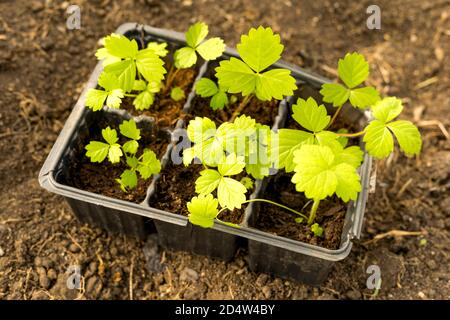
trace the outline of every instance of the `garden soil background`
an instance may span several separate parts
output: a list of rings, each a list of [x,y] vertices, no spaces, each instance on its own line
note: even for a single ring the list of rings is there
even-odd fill
[[[434,299],[450,297],[449,251],[450,245],[450,148],[448,132],[450,124],[449,83],[450,1],[444,1],[272,1],[143,1],[10,1],[0,0],[0,299],[173,299],[347,299]],[[249,271],[244,251],[240,251],[230,264],[185,253],[165,251],[158,248],[153,237],[141,242],[80,224],[73,216],[63,199],[40,188],[37,179],[40,168],[97,61],[94,56],[100,38],[116,29],[120,24],[130,21],[182,31],[199,19],[210,25],[211,34],[223,37],[229,46],[234,47],[251,26],[266,25],[280,33],[286,49],[283,59],[335,79],[337,59],[350,51],[357,50],[366,56],[371,66],[370,82],[387,95],[402,97],[406,110],[403,117],[419,125],[424,141],[422,155],[411,160],[396,152],[392,158],[377,163],[377,181],[366,211],[362,237],[354,246],[348,258],[334,267],[328,280],[320,287],[316,288]],[[382,288],[377,294],[366,288],[367,266],[379,264],[382,274]],[[381,30],[369,30],[366,26],[366,7],[374,2],[381,7]],[[66,287],[67,271],[71,265],[80,265],[83,278],[81,291],[71,290]],[[67,8],[72,3],[81,7],[81,30],[66,29]]]

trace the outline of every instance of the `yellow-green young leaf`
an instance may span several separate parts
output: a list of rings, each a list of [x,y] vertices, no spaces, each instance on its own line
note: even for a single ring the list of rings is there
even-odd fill
[[[225,44],[223,40],[217,37],[206,40],[196,48],[196,50],[203,59],[208,61],[209,60],[214,60],[221,56],[225,49]]]
[[[179,49],[174,53],[175,66],[177,69],[184,68],[188,68],[192,66],[196,63],[197,59],[197,55],[196,54],[195,49],[188,47],[184,47]]]
[[[210,103],[211,108],[214,110],[223,109],[228,103],[228,98],[226,93],[222,91],[220,91],[218,92],[212,96]]]
[[[107,48],[108,53],[114,56],[122,58],[134,58],[138,51],[138,47],[137,43],[134,39],[130,41],[126,36],[115,34],[110,35],[104,38],[104,43],[106,50]]]
[[[344,136],[339,136],[337,139],[340,144],[345,148],[347,146],[349,138]],[[347,133],[350,131],[346,130],[348,129],[342,128],[338,130],[337,129],[337,133]]]
[[[256,72],[262,71],[280,59],[284,46],[280,44],[280,36],[274,33],[270,27],[266,28],[260,26],[256,29],[252,27],[247,35],[241,35],[241,41],[237,46],[237,50],[244,62]]]
[[[293,91],[297,89],[295,77],[294,79],[290,74],[290,70],[284,69],[273,69],[260,74],[256,74],[256,95],[259,100],[265,101],[273,99],[282,100],[285,96],[289,96],[293,95]]]
[[[154,82],[159,83],[163,80],[166,73],[164,66],[164,61],[151,49],[147,49],[139,50],[136,56],[136,65],[138,70],[142,75],[148,82]]]
[[[318,106],[317,102],[310,96],[307,100],[301,99],[303,98],[298,98],[297,103],[292,106],[293,113],[292,115],[293,119],[297,121],[301,126],[308,130],[313,132],[317,132],[321,131],[326,128],[330,121],[330,116],[327,115],[327,111],[324,105]]]
[[[339,76],[344,83],[351,89],[359,85],[364,82],[367,78],[369,74],[369,65],[365,59],[364,56],[358,53],[354,52],[355,53],[347,53],[343,59],[339,59],[338,66],[338,72]]]
[[[133,86],[133,91],[142,91],[146,90],[147,86],[147,83],[143,80],[135,80]]]
[[[219,92],[219,89],[215,83],[215,82],[207,78],[202,78],[196,83],[195,88],[196,94],[204,98],[206,97],[210,97],[214,95]]]
[[[142,155],[142,159],[139,164],[137,168],[140,174],[143,179],[147,179],[152,175],[159,173],[161,169],[161,165],[159,160],[158,160],[156,155],[152,150],[148,149],[144,149],[144,151]]]
[[[191,25],[185,35],[186,41],[189,46],[193,48],[195,48],[204,40],[208,33],[209,32],[208,27],[205,23],[201,22],[194,23],[196,24]]]
[[[125,153],[131,154],[135,154],[137,151],[139,146],[138,142],[134,140],[130,140],[123,144],[122,148]]]
[[[299,130],[289,129],[279,129],[276,138],[278,138],[273,145],[272,155],[274,159],[275,165],[278,169],[284,168],[286,172],[290,172],[294,170],[295,165],[293,161],[294,156],[294,152],[300,148],[303,144],[308,143],[314,143],[314,135],[308,132],[303,131]]]
[[[107,91],[111,91],[115,89],[120,89],[120,85],[118,77],[114,74],[109,72],[103,71],[99,77],[98,82],[98,84],[102,87]]]
[[[106,99],[108,96],[108,92],[106,92],[102,90],[92,89],[92,88],[88,90],[86,94],[85,105],[95,111],[101,110],[104,104]]]
[[[362,162],[363,160],[364,153],[359,146],[350,146],[350,147],[340,150],[334,150],[335,154],[335,163],[346,163],[354,167],[354,168],[358,168]]]
[[[320,237],[322,237],[323,233],[323,227],[322,229],[318,223],[314,223],[310,228],[312,232],[313,232],[315,236]]]
[[[246,190],[252,189],[254,184],[253,180],[249,177],[244,177],[239,181],[248,189]]]
[[[214,122],[208,118],[204,117],[196,117],[195,119],[190,121],[187,130],[188,137],[192,142],[196,144],[202,141],[209,139],[215,135],[216,131],[216,126]]]
[[[245,162],[243,157],[237,157],[236,154],[232,153],[227,156],[223,162],[218,164],[218,169],[219,173],[223,176],[227,176],[236,175],[242,172],[245,166]]]
[[[200,226],[204,228],[211,228],[214,224],[214,220],[217,216],[218,212],[218,200],[214,198],[211,194],[206,195],[201,195],[192,198],[190,202],[187,203],[187,207],[189,212],[188,219],[192,224]]]
[[[115,144],[118,141],[117,132],[115,129],[111,129],[108,125],[108,127],[102,130],[102,136],[105,140],[105,141],[111,145]]]
[[[322,90],[321,88],[320,92],[323,97],[323,101],[328,103],[332,103],[334,107],[342,106],[349,98],[350,94],[350,90],[349,90],[340,84],[332,83],[327,83],[322,85]]]
[[[109,149],[109,144],[97,141],[92,141],[85,147],[86,151],[87,149],[86,156],[89,157],[91,162],[101,162],[107,157]]]
[[[385,123],[379,120],[373,120],[368,125],[365,130],[366,132],[364,136],[363,140],[366,144],[366,148],[369,154],[377,158],[383,158],[388,156],[393,150],[394,143],[393,142],[393,138],[391,133],[387,127]]]
[[[154,101],[154,94],[146,90],[137,95],[133,101],[133,105],[135,106],[136,110],[146,110],[150,108]]]
[[[171,90],[170,97],[175,101],[179,101],[185,98],[185,93],[183,89],[179,87],[173,87]]]
[[[126,162],[128,166],[132,169],[136,169],[139,163],[139,160],[134,156],[129,156],[131,157],[126,157]]]
[[[231,210],[235,208],[241,209],[241,204],[247,200],[245,194],[247,190],[242,183],[231,178],[226,177],[222,177],[219,182],[217,194],[218,200],[221,207],[225,207]]]
[[[403,108],[401,99],[394,97],[387,97],[374,104],[371,109],[373,116],[377,119],[383,122],[388,122],[392,120],[396,117],[402,112]]]
[[[336,195],[341,198],[344,202],[348,202],[350,200],[356,200],[358,194],[361,190],[360,177],[357,173],[354,166],[350,165],[346,163],[341,163],[336,166],[334,170],[335,174],[337,178]]]
[[[151,93],[158,93],[160,91],[161,87],[161,82],[151,81],[150,81],[147,86],[146,90]]]
[[[161,57],[165,57],[167,55],[168,51],[166,48],[167,47],[167,43],[163,42],[165,43],[150,42],[149,44],[148,42],[147,49],[148,49],[152,50],[155,54]]]
[[[256,76],[252,69],[248,66],[242,61],[233,57],[228,60],[221,61],[219,67],[215,68],[216,74],[217,79],[218,77],[219,86],[225,90],[230,93],[240,93],[244,96],[248,95],[255,92],[256,88]]]
[[[120,107],[122,100],[121,100],[124,96],[123,90],[121,89],[115,89],[111,91],[110,91],[106,100],[106,104],[108,107],[117,109],[120,108]]]
[[[121,184],[126,188],[134,189],[137,185],[137,176],[135,172],[135,171],[127,169],[121,174],[120,180]]]
[[[195,157],[195,150],[192,146],[191,148],[187,148],[183,150],[183,163],[186,167],[191,164]]]
[[[121,147],[119,144],[113,144],[112,146],[111,144],[108,153],[108,158],[111,163],[117,163],[119,162],[121,157],[123,154]]]
[[[325,145],[333,149],[334,150],[336,149],[341,150],[342,148],[341,144],[339,143],[338,138],[339,136],[335,133],[330,131],[324,130],[326,131],[322,131],[315,134],[314,144]]]
[[[419,130],[409,121],[403,120],[399,120],[387,124],[387,126],[394,134],[399,144],[400,148],[407,156],[411,156],[419,154],[421,149],[422,143],[421,136]]]
[[[363,109],[367,107],[369,107],[373,105],[378,101],[380,100],[380,96],[377,90],[373,87],[368,87],[358,88],[350,90],[350,95],[349,99],[352,106],[357,107]]]
[[[213,192],[218,186],[221,178],[221,174],[217,171],[213,169],[205,169],[200,172],[200,177],[196,180],[195,185],[195,189],[196,193],[201,194],[208,194]]]
[[[123,60],[106,66],[104,70],[108,74],[113,74],[117,77],[120,88],[127,92],[132,91],[133,87],[136,76],[136,65],[134,60],[129,59]]]
[[[115,55],[110,54],[106,48],[101,48],[97,50],[95,54],[98,60],[102,60],[102,64],[104,67],[110,64],[112,64],[121,61],[121,58],[119,57],[113,56]]]
[[[119,125],[120,133],[124,136],[131,139],[135,140],[139,140],[141,138],[140,133],[140,129],[137,128],[136,122],[132,119],[128,120],[125,120]]]

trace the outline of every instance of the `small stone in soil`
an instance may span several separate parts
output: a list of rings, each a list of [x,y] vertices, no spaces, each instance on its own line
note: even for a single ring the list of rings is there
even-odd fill
[[[180,274],[180,281],[190,281],[194,282],[194,281],[198,280],[199,277],[197,272],[195,270],[186,267],[186,268],[183,269]]]
[[[5,253],[3,249],[2,248],[1,246],[0,249],[0,257],[2,257]]]
[[[271,290],[268,286],[264,286],[262,289],[262,291],[266,299],[270,299],[272,294]]]

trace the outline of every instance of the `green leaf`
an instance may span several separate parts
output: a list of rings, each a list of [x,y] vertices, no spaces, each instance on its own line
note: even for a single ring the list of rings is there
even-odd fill
[[[218,186],[217,196],[219,203],[221,207],[225,207],[231,210],[235,208],[241,209],[241,204],[247,200],[245,194],[247,190],[243,184],[231,178],[226,177],[222,177]]]
[[[133,105],[135,106],[136,110],[146,110],[150,108],[154,101],[154,94],[153,94],[146,90],[137,95],[133,101]]]
[[[185,98],[185,93],[183,89],[177,86],[178,87],[173,87],[171,90],[170,97],[175,101],[179,101]]]
[[[111,145],[115,144],[118,141],[117,132],[115,129],[111,129],[108,125],[108,127],[102,130],[102,136],[105,140],[105,141]]]
[[[297,103],[292,106],[293,112],[292,117],[303,127],[308,130],[313,132],[317,132],[321,131],[326,128],[330,121],[330,116],[327,115],[327,111],[324,105],[318,106],[317,102],[310,96],[307,100],[301,99],[303,98],[298,98]]]
[[[187,148],[183,150],[183,163],[186,167],[191,164],[195,157],[195,149],[191,147],[192,148]]]
[[[380,96],[377,90],[373,87],[368,87],[358,88],[350,90],[350,95],[349,99],[352,106],[357,107],[363,109],[367,107],[369,107],[373,105],[378,101],[380,100]]]
[[[135,188],[137,185],[137,176],[135,172],[135,171],[127,169],[121,174],[120,180],[122,185],[131,189]]]
[[[189,27],[189,28],[185,35],[186,41],[186,42],[191,48],[195,48],[204,40],[208,33],[209,32],[208,27],[205,23],[201,22],[197,22]]]
[[[332,103],[334,107],[342,106],[349,98],[350,94],[350,90],[349,90],[340,84],[332,83],[327,83],[322,85],[322,90],[321,88],[320,93],[323,97],[323,101],[328,103]]]
[[[108,96],[108,92],[91,88],[87,91],[85,101],[85,105],[95,111],[101,110],[104,104],[106,99]]]
[[[241,35],[241,41],[237,46],[237,50],[245,63],[252,68],[255,72],[259,72],[265,69],[280,59],[284,46],[280,44],[280,36],[274,33],[270,27],[266,28],[259,26],[258,29],[251,28],[248,35]]]
[[[223,176],[227,176],[236,175],[242,172],[245,166],[245,162],[243,157],[237,157],[236,154],[232,153],[226,157],[224,162],[218,164],[218,169],[219,173]]]
[[[387,97],[377,102],[371,109],[374,117],[382,122],[388,122],[392,120],[399,115],[403,111],[403,107],[401,99],[394,97]]]
[[[225,49],[225,44],[223,40],[217,37],[213,38],[212,38],[205,41],[196,48],[196,50],[201,57],[206,61],[210,60],[214,60],[221,56],[223,53]]]
[[[133,91],[142,91],[146,90],[147,86],[147,83],[143,80],[135,80],[133,86]]]
[[[422,144],[421,136],[419,130],[409,121],[403,120],[399,120],[387,124],[387,126],[394,134],[399,144],[401,150],[408,156],[418,155],[420,152]]]
[[[139,160],[134,156],[130,156],[132,157],[126,157],[126,162],[128,166],[132,169],[136,169],[139,164]]]
[[[343,59],[339,59],[338,66],[338,72],[339,76],[344,83],[351,89],[359,85],[364,82],[367,78],[369,74],[369,65],[365,59],[364,56],[358,53],[354,52],[355,53],[347,53]]]
[[[323,233],[323,227],[322,229],[318,223],[314,223],[310,228],[312,232],[313,232],[315,236],[320,237],[322,237]]]
[[[159,173],[161,169],[161,164],[156,155],[152,150],[148,149],[144,149],[144,151],[142,155],[142,160],[141,160],[137,169],[143,179],[147,179],[152,175]]]
[[[165,73],[166,75],[166,70],[164,67],[164,61],[151,49],[144,49],[139,51],[136,57],[136,65],[138,70],[142,75],[148,82],[155,82],[159,84],[164,78]]]
[[[136,66],[134,60],[127,59],[108,65],[104,68],[105,72],[109,74],[113,74],[117,77],[119,84],[120,88],[127,92],[132,91],[133,87],[136,76]]]
[[[335,151],[335,163],[346,163],[354,167],[354,168],[358,168],[362,162],[363,161],[364,153],[359,146],[350,146],[350,147],[343,149],[339,151]]]
[[[151,81],[150,81],[147,86],[146,90],[151,93],[158,93],[160,91],[161,87],[161,82]]]
[[[256,91],[256,76],[252,69],[248,66],[242,61],[231,56],[230,60],[221,61],[219,67],[215,68],[216,74],[217,79],[218,77],[219,86],[225,90],[230,93],[240,93],[244,96],[248,95]]]
[[[108,107],[117,109],[120,108],[120,107],[122,100],[121,100],[124,96],[123,90],[121,89],[115,89],[111,91],[110,91],[106,100],[106,104]]]
[[[138,142],[134,140],[130,140],[123,144],[122,148],[125,153],[132,154],[136,154],[137,151],[139,146]]]
[[[228,97],[226,93],[222,91],[220,91],[218,92],[212,96],[210,103],[211,108],[214,110],[223,109],[228,103]]]
[[[95,56],[96,56],[98,60],[102,60],[102,63],[103,67],[107,66],[107,65],[115,63],[121,61],[121,58],[115,56],[109,53],[107,49],[105,48],[100,48],[96,51]]]
[[[184,47],[179,49],[174,53],[175,66],[177,69],[184,68],[188,68],[192,66],[196,63],[197,59],[197,55],[196,54],[195,49],[188,47]]]
[[[254,183],[252,179],[248,177],[243,177],[240,181],[241,184],[245,186],[245,189],[246,187],[248,191],[249,190],[253,188]]]
[[[207,140],[214,136],[216,132],[216,126],[214,122],[208,118],[204,117],[196,117],[195,119],[190,121],[187,129],[187,133],[188,137],[192,142],[196,144],[202,141]]]
[[[341,198],[344,202],[348,202],[350,200],[356,200],[358,194],[361,190],[360,178],[356,171],[354,167],[346,163],[341,163],[336,166],[334,170],[337,180],[336,191],[336,195]]]
[[[286,172],[290,172],[294,170],[295,165],[293,161],[294,156],[294,152],[300,148],[303,144],[308,143],[312,143],[314,138],[313,134],[304,131],[292,129],[278,129],[278,143],[274,145],[273,155],[275,160],[279,160],[275,164],[278,169],[284,168]]]
[[[347,146],[349,138],[344,136],[339,136],[337,139],[340,144],[345,148]],[[338,130],[337,133],[347,133],[350,131],[346,130],[348,129],[342,128]]]
[[[86,156],[89,157],[91,162],[101,162],[107,157],[109,149],[109,144],[97,141],[92,141],[85,147],[86,151],[87,149]]]
[[[195,185],[195,189],[196,193],[201,194],[208,194],[213,192],[218,186],[222,176],[221,175],[218,171],[211,169],[205,169],[200,172],[200,177],[196,180]]]
[[[260,74],[256,75],[256,95],[260,100],[265,101],[272,100],[273,98],[278,100],[282,100],[284,96],[289,96],[293,95],[293,91],[297,89],[295,77],[294,79],[290,74],[290,70],[284,69],[273,69]]]
[[[99,77],[98,82],[98,84],[102,87],[107,91],[111,91],[115,89],[120,89],[120,84],[118,79],[116,75],[112,73],[109,73],[105,71],[103,71]]]
[[[167,47],[167,43],[150,42],[149,44],[148,42],[147,49],[148,49],[152,50],[155,54],[161,57],[165,57],[167,55],[168,51],[166,48]]]
[[[140,133],[140,129],[137,128],[136,122],[132,119],[128,120],[124,120],[120,125],[119,128],[122,135],[126,137],[134,140],[138,140],[141,138]]]
[[[366,132],[364,136],[363,140],[366,144],[366,148],[369,154],[377,158],[383,158],[388,156],[393,150],[393,138],[391,133],[387,127],[386,127],[385,123],[379,120],[373,120],[368,125],[365,130]]]
[[[215,83],[215,82],[207,78],[202,78],[196,83],[195,88],[196,94],[204,98],[206,97],[210,97],[214,95],[219,92],[219,89]]]
[[[110,35],[104,38],[104,44],[109,54],[121,58],[134,58],[138,51],[138,47],[137,43],[134,39],[130,41],[126,36],[115,34]]]
[[[214,224],[214,220],[218,214],[218,200],[214,198],[211,194],[206,195],[201,195],[192,198],[190,202],[187,203],[187,207],[189,212],[188,218],[191,223],[205,228],[211,228]]]
[[[123,154],[121,147],[119,144],[113,144],[112,146],[111,144],[108,153],[108,158],[111,163],[117,163],[119,162],[121,157]]]

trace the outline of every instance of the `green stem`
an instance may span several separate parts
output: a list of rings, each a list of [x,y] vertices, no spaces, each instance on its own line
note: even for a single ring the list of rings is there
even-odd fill
[[[357,137],[365,134],[365,130],[362,130],[362,131],[354,133],[335,133],[339,136],[346,137]]]
[[[310,225],[314,222],[316,214],[316,212],[318,208],[320,201],[321,200],[314,200],[313,205],[311,208],[311,209],[307,224]]]
[[[330,122],[327,126],[326,129],[330,127],[333,124],[341,110],[343,106],[342,104],[341,107],[340,105],[334,114]]]
[[[135,94],[126,94],[125,92],[124,96],[129,97],[137,97],[137,95]]]
[[[252,95],[250,94],[246,96],[245,96],[243,100],[241,102],[237,108],[233,113],[232,116],[229,121],[231,122],[241,113],[244,108],[248,103],[251,99]]]

